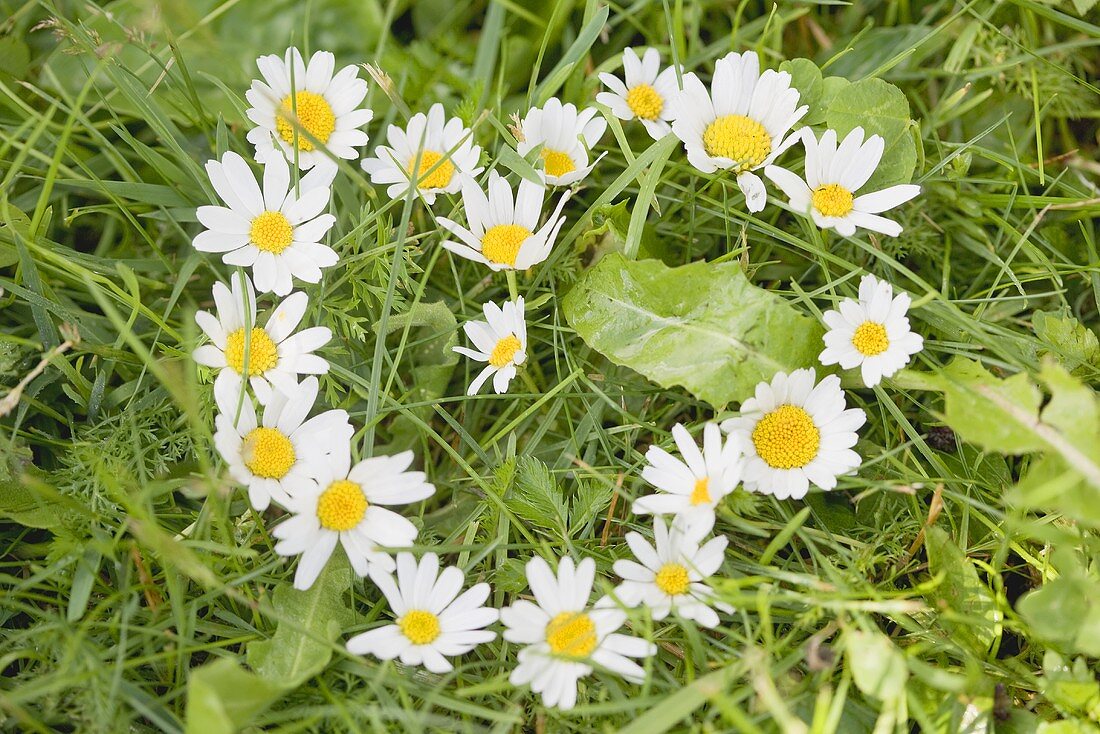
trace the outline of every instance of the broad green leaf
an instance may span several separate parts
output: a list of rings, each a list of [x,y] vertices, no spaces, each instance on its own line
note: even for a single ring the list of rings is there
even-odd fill
[[[997,379],[976,361],[956,358],[943,370],[941,383],[945,398],[945,414],[948,425],[965,440],[989,450],[1012,454],[1019,454],[1041,450],[1045,446],[1031,428],[1012,415],[1017,412],[1031,417],[1037,413],[1042,397],[1040,392],[1025,373],[1021,373],[1005,379]]]
[[[1008,495],[1009,500],[1024,507],[1052,509],[1095,527],[1100,527],[1100,396],[1048,358],[1044,363],[1039,375],[1051,396],[1034,428],[1049,449],[1044,457],[1031,465],[1028,473]]]
[[[841,139],[856,126],[862,127],[867,135],[878,134],[884,138],[885,146],[881,162],[870,180],[861,188],[861,192],[870,192],[890,186],[911,181],[917,160],[916,146],[908,130],[911,123],[908,101],[900,89],[880,79],[868,78],[851,84],[838,91],[829,103],[826,115],[827,126],[836,130]]]
[[[298,591],[289,584],[280,585],[273,594],[272,605],[280,620],[275,633],[270,640],[252,642],[247,645],[247,660],[250,667],[264,679],[281,685],[288,690],[296,687],[323,670],[331,659],[334,644],[344,629],[353,622],[353,613],[343,597],[352,587],[352,571],[342,551],[333,555],[320,575],[308,591]]]
[[[267,681],[241,668],[235,660],[224,658],[193,670],[190,675],[186,713],[186,734],[232,734],[251,723],[253,717],[264,710],[284,693],[284,688],[277,683]]]
[[[1055,705],[1064,715],[1083,715],[1100,722],[1100,684],[1092,673],[1083,657],[1076,658],[1071,664],[1056,652],[1048,650],[1043,659],[1043,675],[1040,681],[1040,688],[1045,697]]]
[[[1017,604],[1017,611],[1037,636],[1052,643],[1065,652],[1085,654],[1094,657],[1100,657],[1100,580],[1079,572],[1048,581],[1041,587],[1026,594]]]
[[[938,527],[932,526],[927,529],[925,545],[929,561],[929,570],[934,575],[942,574],[943,578],[940,584],[929,593],[934,600],[954,613],[940,616],[941,622],[958,639],[983,655],[1000,633],[1003,616],[992,593],[979,577],[972,563],[946,532]]]
[[[655,260],[627,261],[618,253],[607,256],[585,274],[563,301],[565,317],[585,342],[615,363],[632,368],[664,387],[681,386],[697,397],[717,407],[749,397],[759,381],[770,380],[775,373],[814,365],[822,343],[822,327],[777,295],[752,285],[737,263],[694,263],[672,269]]]
[[[1036,311],[1032,318],[1033,329],[1037,337],[1044,342],[1048,352],[1052,354],[1073,374],[1088,374],[1100,368],[1100,343],[1095,333],[1067,313]]]
[[[56,500],[35,490],[35,483],[22,481],[24,474],[37,476],[41,473],[32,463],[33,456],[30,448],[4,435],[0,435],[0,517],[7,518],[27,527],[50,530],[63,526],[62,504]]]
[[[878,631],[870,632],[856,630],[848,633],[845,637],[845,651],[855,684],[863,693],[885,702],[893,701],[904,694],[905,687],[909,674],[904,654],[887,637]]]

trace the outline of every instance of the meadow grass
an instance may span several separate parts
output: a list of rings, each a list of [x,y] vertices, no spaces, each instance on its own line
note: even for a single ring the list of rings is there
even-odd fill
[[[1089,732],[1099,727],[1100,487],[1088,479],[1100,450],[1095,388],[1100,382],[1097,134],[1100,27],[1090,1],[817,3],[537,0],[401,0],[0,2],[0,180],[0,395],[28,380],[0,425],[0,727],[7,731],[485,731]],[[230,269],[193,247],[195,207],[216,201],[202,163],[230,149],[250,157],[244,99],[256,57],[294,45],[381,68],[393,85],[370,84],[372,149],[386,127],[437,101],[472,125],[487,166],[515,170],[505,151],[511,116],[552,95],[585,104],[625,46],[655,46],[690,69],[703,69],[731,50],[756,49],[769,67],[799,56],[851,81],[877,75],[904,91],[914,120],[920,199],[894,212],[906,229],[898,238],[824,233],[780,205],[751,216],[732,182],[698,175],[673,139],[655,143],[638,127],[613,120],[599,150],[608,153],[571,202],[564,231],[548,261],[517,279],[529,305],[529,368],[506,395],[464,395],[477,367],[451,355],[461,324],[510,292],[505,278],[443,251],[432,210],[410,199],[389,200],[354,163],[343,162],[334,186],[330,243],[342,259],[310,293],[309,323],[333,329],[321,402],[350,411],[359,457],[412,448],[438,492],[417,508],[418,551],[434,550],[491,585],[498,607],[526,590],[522,563],[534,554],[596,558],[599,590],[613,586],[612,561],[629,555],[622,535],[649,522],[629,513],[650,444],[670,445],[669,429],[733,414],[612,363],[573,332],[560,301],[598,255],[619,249],[677,266],[698,260],[741,263],[751,280],[816,319],[872,271],[914,296],[911,318],[927,347],[898,379],[870,390],[845,380],[849,403],[868,412],[857,449],[865,462],[834,491],[791,502],[738,491],[721,506],[717,529],[731,540],[716,589],[735,609],[714,632],[633,612],[629,626],[660,646],[640,687],[600,673],[583,681],[577,709],[559,713],[508,682],[516,647],[500,640],[477,648],[444,677],[347,653],[345,638],[390,617],[382,596],[336,558],[311,597],[287,594],[295,564],[274,554],[271,529],[281,511],[254,512],[213,450],[210,375],[189,359],[200,336],[193,317]],[[944,369],[955,358],[974,359],[997,378],[1021,375],[1010,388],[987,375],[971,383]],[[1038,444],[997,446],[1015,405]],[[458,196],[437,202],[434,213],[463,220]],[[1067,412],[1034,417],[1041,403]]]

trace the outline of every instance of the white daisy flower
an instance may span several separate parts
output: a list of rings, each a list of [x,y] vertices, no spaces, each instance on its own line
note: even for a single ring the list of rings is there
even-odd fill
[[[791,84],[791,74],[770,69],[760,73],[758,55],[750,50],[742,54],[732,53],[717,61],[710,91],[693,72],[683,75],[683,91],[676,101],[676,116],[671,129],[684,144],[688,160],[704,174],[726,169],[735,173],[750,212],[759,212],[765,207],[767,196],[763,181],[752,172],[768,165],[800,138],[797,134],[788,135],[789,130],[809,111],[807,105],[798,106],[800,94]]]
[[[305,420],[315,403],[318,391],[318,378],[311,376],[304,379],[289,395],[274,390],[259,422],[251,401],[246,394],[241,401],[241,391],[230,382],[215,382],[215,397],[219,412],[215,420],[215,446],[228,465],[230,476],[247,487],[251,504],[258,511],[264,511],[273,499],[286,507],[294,487],[300,486],[330,460],[333,451],[345,450],[353,432],[345,410],[329,410]]]
[[[873,135],[864,142],[864,129],[856,127],[837,145],[836,130],[826,130],[820,141],[807,130],[802,137],[806,149],[805,180],[789,170],[773,165],[766,167],[765,173],[789,198],[791,207],[797,212],[808,213],[820,228],[832,228],[842,235],[851,237],[858,227],[895,237],[903,231],[897,222],[877,215],[916,197],[921,192],[918,185],[904,184],[857,196],[855,194],[873,175],[883,155],[884,141],[880,135]]]
[[[745,400],[741,407],[740,416],[723,421],[722,429],[740,438],[746,452],[743,480],[746,489],[782,498],[804,498],[811,483],[825,490],[832,490],[837,484],[837,477],[855,471],[862,459],[852,449],[858,438],[856,431],[865,423],[865,413],[859,408],[847,409],[839,377],[831,374],[815,385],[816,375],[814,369],[800,369],[789,373],[778,372],[770,383],[762,382],[757,385],[754,397]]]
[[[482,629],[496,621],[500,614],[497,609],[483,606],[491,591],[487,583],[479,583],[460,594],[465,576],[457,567],[446,567],[440,574],[438,557],[433,553],[425,553],[418,565],[410,552],[397,555],[397,579],[375,566],[371,571],[371,577],[384,594],[397,622],[350,637],[346,648],[354,654],[371,655],[384,660],[399,658],[405,665],[422,665],[432,673],[446,673],[454,668],[446,658],[468,653],[478,645],[494,640],[497,633]]]
[[[530,108],[520,126],[522,139],[518,140],[517,151],[522,157],[541,145],[540,155],[542,164],[540,171],[545,183],[552,186],[568,186],[586,177],[599,159],[589,164],[589,153],[606,131],[607,121],[598,115],[597,108],[587,108],[578,112],[576,106],[571,103],[563,104],[556,98],[550,98],[543,108]]]
[[[294,333],[304,316],[308,303],[308,296],[302,292],[293,293],[281,302],[270,315],[263,327],[256,326],[258,320],[256,295],[250,279],[235,272],[231,277],[232,290],[220,282],[214,284],[213,295],[218,313],[217,317],[206,311],[196,312],[195,319],[212,343],[196,348],[192,356],[197,363],[219,370],[217,381],[230,381],[239,389],[246,376],[260,402],[267,405],[273,388],[289,393],[297,387],[299,375],[328,373],[329,363],[312,352],[328,343],[333,335],[328,327],[313,327]],[[253,325],[246,333],[246,324]]]
[[[255,146],[257,160],[267,162],[276,157],[294,161],[296,143],[298,167],[309,170],[319,164],[335,168],[330,159],[303,131],[308,133],[332,155],[340,159],[355,160],[358,156],[357,147],[367,145],[368,134],[360,129],[374,117],[371,109],[358,109],[369,89],[366,80],[358,78],[356,65],[346,66],[334,74],[335,58],[332,53],[317,51],[306,64],[296,47],[287,50],[282,60],[276,55],[261,56],[256,62],[264,81],[254,80],[245,95],[250,105],[246,115],[258,126],[249,131],[246,138]]]
[[[625,623],[626,613],[612,605],[606,597],[592,607],[588,605],[595,574],[595,562],[589,557],[575,565],[571,558],[561,558],[556,576],[544,559],[537,557],[526,563],[526,576],[536,603],[522,599],[501,610],[501,620],[505,626],[503,639],[525,646],[517,652],[518,664],[509,677],[510,684],[518,686],[530,683],[533,691],[540,694],[546,706],[570,709],[576,704],[577,680],[590,674],[595,666],[617,674],[633,682],[642,682],[645,670],[628,658],[643,658],[655,654],[657,648],[645,640],[615,632]]]
[[[510,382],[517,375],[517,367],[526,361],[527,338],[524,311],[524,300],[522,296],[514,302],[505,302],[502,307],[488,301],[482,308],[487,321],[469,321],[464,324],[464,330],[476,349],[471,349],[459,346],[453,347],[454,351],[479,362],[489,363],[470,384],[466,395],[475,395],[491,375],[496,394],[507,392]]]
[[[728,494],[733,491],[741,479],[743,467],[742,448],[738,439],[732,436],[723,439],[718,424],[710,422],[704,426],[702,452],[683,424],[673,426],[672,434],[682,459],[678,459],[656,445],[650,447],[646,455],[647,465],[642,472],[642,478],[659,489],[659,493],[643,496],[634,501],[632,511],[639,514],[670,514],[679,516],[700,532],[708,532],[714,524],[716,505]]]
[[[844,298],[837,310],[829,310],[822,315],[830,329],[824,336],[825,348],[818,357],[823,365],[839,364],[844,370],[860,366],[864,384],[869,387],[877,385],[883,377],[890,377],[907,364],[923,347],[923,337],[912,332],[906,315],[911,303],[911,297],[903,292],[894,297],[892,285],[869,274],[861,278],[858,301]]]
[[[330,454],[329,461],[313,467],[312,476],[291,487],[290,498],[284,505],[294,516],[274,528],[273,535],[281,541],[274,547],[277,554],[287,556],[301,555],[294,581],[295,589],[308,589],[314,582],[339,541],[356,573],[362,577],[375,568],[392,572],[394,565],[392,557],[378,548],[406,548],[415,542],[418,532],[412,522],[386,507],[418,502],[432,495],[436,489],[420,471],[407,471],[413,460],[413,453],[409,450],[393,456],[371,457],[351,466],[350,447],[345,444]]]
[[[456,116],[446,120],[443,105],[436,103],[431,106],[427,114],[417,113],[410,118],[405,129],[390,124],[387,133],[387,144],[376,148],[374,157],[365,158],[361,164],[375,185],[387,185],[387,195],[392,199],[403,198],[412,184],[428,205],[433,204],[438,193],[458,193],[465,176],[477,176],[484,170],[479,164],[482,149],[473,143],[472,131]]]
[[[489,175],[488,196],[472,178],[466,178],[462,184],[462,198],[468,224],[468,229],[445,217],[437,218],[438,224],[462,241],[443,240],[443,247],[463,257],[486,265],[495,272],[504,269],[524,270],[547,259],[565,219],[560,213],[569,197],[568,191],[560,199],[556,208],[540,229],[538,223],[542,213],[543,199],[546,189],[539,184],[526,180],[521,181],[514,199],[512,189],[504,178],[492,170]]]
[[[598,78],[611,90],[597,94],[596,100],[609,108],[616,117],[622,120],[638,119],[653,139],[658,140],[671,131],[670,121],[675,117],[675,100],[680,91],[677,85],[676,68],[671,66],[660,72],[660,54],[655,48],[646,48],[641,60],[633,48],[626,48],[622,56],[625,82],[611,73],[601,73]]]
[[[733,611],[732,607],[716,600],[705,580],[714,574],[721,565],[728,538],[721,536],[712,538],[700,548],[699,542],[706,533],[678,521],[669,528],[659,516],[654,521],[654,548],[637,532],[626,533],[625,539],[638,561],[624,559],[614,562],[614,572],[625,580],[615,590],[616,597],[629,607],[643,604],[649,608],[655,621],[663,619],[673,612],[706,628],[717,627],[719,619],[712,606],[728,613]]]
[[[226,206],[202,206],[197,209],[198,220],[208,229],[194,238],[193,245],[199,251],[224,253],[221,261],[232,266],[252,267],[255,286],[261,292],[272,292],[282,297],[292,291],[292,277],[312,284],[320,281],[322,268],[333,266],[339,261],[336,252],[320,242],[336,221],[334,216],[323,212],[329,203],[331,182],[337,169],[325,166],[316,168],[301,178],[296,193],[291,184],[289,167],[281,156],[273,156],[264,166],[262,192],[249,166],[241,156],[227,151],[220,160],[207,161],[206,167],[211,183]]]

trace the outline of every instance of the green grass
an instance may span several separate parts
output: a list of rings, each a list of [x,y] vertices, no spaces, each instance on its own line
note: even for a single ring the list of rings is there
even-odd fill
[[[1100,487],[1088,479],[1100,450],[1096,387],[1100,386],[1097,126],[1100,29],[1088,0],[855,3],[659,2],[398,0],[46,2],[0,3],[0,141],[0,395],[32,376],[0,430],[0,729],[7,731],[219,731],[214,722],[282,731],[903,731],[970,732],[1092,732],[1100,725]],[[474,126],[486,165],[520,166],[502,154],[511,114],[553,95],[584,104],[625,46],[652,45],[701,72],[730,50],[756,49],[772,68],[786,58],[809,57],[835,77],[881,77],[903,90],[915,121],[921,198],[895,212],[907,229],[898,239],[822,234],[776,204],[750,217],[735,186],[696,174],[679,150],[653,144],[638,126],[612,124],[600,147],[608,153],[567,209],[569,219],[551,259],[518,280],[530,304],[530,375],[504,396],[465,397],[471,366],[446,359],[456,328],[508,293],[506,280],[443,251],[432,213],[421,204],[388,201],[355,164],[343,166],[334,189],[332,245],[342,258],[310,292],[309,322],[333,328],[322,400],[351,413],[359,456],[412,447],[439,491],[416,511],[421,543],[493,585],[496,605],[525,590],[521,563],[532,554],[594,556],[601,589],[614,585],[611,562],[628,554],[622,534],[649,524],[628,511],[650,443],[670,444],[669,429],[732,413],[610,363],[572,331],[560,302],[598,252],[622,249],[678,265],[700,260],[743,263],[751,280],[816,318],[872,271],[914,295],[913,323],[927,344],[908,372],[872,391],[850,384],[849,401],[869,414],[858,447],[865,464],[834,492],[791,502],[737,492],[721,509],[717,528],[731,540],[718,591],[738,610],[713,633],[635,612],[629,625],[661,647],[640,687],[603,674],[584,680],[577,709],[558,713],[507,682],[516,647],[497,640],[462,658],[454,674],[441,677],[347,654],[342,641],[390,616],[378,591],[336,564],[311,597],[285,595],[295,566],[272,553],[276,510],[255,514],[213,451],[210,378],[188,359],[199,338],[193,317],[227,267],[192,248],[196,206],[215,200],[201,164],[228,149],[250,156],[244,98],[256,56],[295,45],[335,51],[339,63],[375,63],[394,79],[395,100],[371,84],[371,149],[387,125],[438,100]],[[275,637],[289,676],[264,679],[259,642]],[[944,369],[955,357],[970,358],[1010,384]],[[458,198],[437,202],[435,214],[461,217]]]

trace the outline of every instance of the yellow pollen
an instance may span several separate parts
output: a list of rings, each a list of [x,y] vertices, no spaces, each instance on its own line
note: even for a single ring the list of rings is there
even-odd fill
[[[287,474],[296,461],[295,450],[289,438],[276,428],[259,427],[249,432],[242,442],[241,451],[242,460],[253,475],[264,478],[280,479]]]
[[[709,124],[703,134],[704,148],[710,156],[730,158],[735,164],[731,170],[739,173],[751,170],[760,166],[771,152],[772,140],[765,127],[760,123],[743,115],[725,115],[719,117]]]
[[[439,637],[441,631],[438,617],[433,613],[423,610],[410,610],[397,622],[401,631],[414,645],[424,645],[429,644]]]
[[[885,352],[889,347],[890,342],[885,328],[882,324],[870,321],[865,321],[855,330],[851,341],[856,350],[865,356],[874,356]]]
[[[521,344],[519,340],[515,335],[510,334],[499,340],[495,346],[489,358],[489,365],[499,368],[511,363],[517,351],[521,348]]]
[[[702,504],[709,504],[712,500],[709,491],[709,478],[706,477],[696,480],[693,490],[690,496],[690,505],[695,506]]]
[[[248,340],[248,360],[247,375],[252,376],[258,376],[275,367],[279,361],[277,347],[266,331],[258,327],[253,327]],[[230,333],[227,337],[224,353],[228,366],[239,374],[243,374],[245,370],[244,364],[246,340],[245,330],[242,328]]]
[[[661,591],[670,596],[677,596],[685,593],[689,587],[689,578],[687,569],[683,565],[676,563],[667,563],[656,573],[655,584]]]
[[[304,151],[311,151],[315,149],[315,145],[300,132],[306,131],[321,143],[326,143],[336,127],[336,119],[332,108],[322,95],[302,90],[296,94],[293,103],[289,94],[282,102],[282,112],[276,116],[276,129],[283,141],[290,145],[294,144],[296,129],[292,121],[296,115],[298,123],[298,149]]]
[[[822,215],[832,217],[844,217],[853,210],[853,193],[846,188],[837,184],[827,184],[819,186],[812,191],[812,203],[815,209]]]
[[[418,168],[413,176],[414,180],[420,188],[425,189],[444,188],[450,183],[456,169],[449,158],[444,160],[442,154],[434,151],[422,151]],[[411,174],[416,163],[416,155],[408,160],[406,168]]]
[[[554,617],[547,625],[545,632],[547,642],[553,654],[574,658],[583,658],[589,656],[595,649],[597,643],[596,628],[589,616],[580,612],[563,612]]]
[[[640,119],[651,120],[657,119],[664,106],[664,99],[652,86],[643,83],[632,87],[628,92],[626,99],[627,104],[633,113]]]
[[[541,156],[543,160],[545,172],[550,176],[559,177],[569,173],[575,170],[576,166],[572,158],[566,153],[560,151],[549,149],[544,147],[541,152]]]
[[[357,526],[363,518],[368,507],[368,502],[359,484],[343,479],[333,481],[319,497],[316,510],[319,521],[324,528],[337,531],[347,531]]]
[[[498,224],[489,228],[482,237],[482,253],[489,261],[510,266],[514,266],[520,247],[525,240],[534,233],[522,226],[514,224]]]
[[[275,254],[279,254],[292,244],[293,238],[293,228],[288,219],[281,212],[273,211],[265,211],[252,220],[250,228],[250,240],[258,249]]]
[[[802,467],[810,463],[817,455],[820,443],[820,434],[811,417],[803,408],[788,404],[784,404],[765,415],[757,424],[752,433],[751,438],[758,454],[770,467],[784,469]]]

